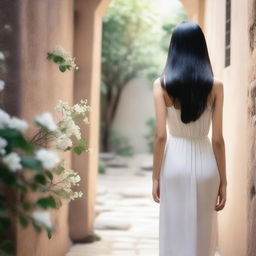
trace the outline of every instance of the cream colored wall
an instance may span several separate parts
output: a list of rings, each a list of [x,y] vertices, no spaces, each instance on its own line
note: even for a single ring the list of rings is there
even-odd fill
[[[73,47],[73,0],[49,0],[45,1],[37,0],[25,0],[20,3],[20,34],[18,34],[17,42],[19,42],[20,55],[15,57],[20,64],[21,82],[15,86],[20,87],[21,94],[18,96],[21,103],[19,107],[21,115],[24,118],[31,121],[36,115],[44,111],[54,112],[54,107],[60,99],[67,101],[72,104],[73,88],[73,72],[61,73],[58,69],[57,65],[49,62],[46,58],[48,51],[52,50],[58,43],[72,53]],[[49,240],[45,231],[37,235],[32,227],[23,230],[18,224],[18,234],[17,255],[24,256],[28,255],[39,256],[61,256],[69,249],[68,222],[68,205],[65,201],[62,207],[59,211],[51,211],[51,217],[56,230],[51,240]],[[70,161],[70,154],[66,155],[67,165]]]
[[[218,213],[220,250],[222,256],[246,256],[247,226],[247,125],[247,103],[248,71],[248,39],[247,32],[248,24],[247,1],[232,1],[231,34],[231,66],[224,68],[225,18],[225,1],[219,0],[214,1],[206,0],[205,7],[205,21],[204,26],[211,59],[216,77],[223,81],[224,85],[224,108],[223,119],[224,137],[226,145],[226,156],[228,185],[227,190],[227,201],[225,209]]]
[[[117,112],[113,125],[113,129],[117,130],[120,134],[125,136],[129,138],[129,143],[133,148],[135,153],[144,153],[149,151],[146,140],[143,136],[148,133],[148,129],[146,125],[148,118],[154,117],[154,106],[152,94],[152,85],[147,81],[141,78],[137,78],[131,80],[125,87],[120,99],[120,103],[118,107]]]

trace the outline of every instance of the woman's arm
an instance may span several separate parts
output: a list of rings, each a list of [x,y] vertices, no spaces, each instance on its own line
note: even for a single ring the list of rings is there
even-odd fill
[[[153,184],[155,186],[157,182],[159,185],[159,180],[162,161],[166,142],[167,137],[166,130],[166,108],[165,101],[163,95],[163,90],[161,87],[160,83],[160,79],[156,79],[154,82],[153,87],[154,104],[155,108],[156,122],[156,127],[154,135],[153,152],[153,171],[152,176]],[[153,194],[155,201],[159,201],[159,195],[154,194],[154,190]],[[153,191],[156,187],[153,186]]]
[[[223,105],[223,99],[224,101],[223,92],[223,83],[219,81],[216,84],[215,100],[213,112],[212,127],[212,144],[217,163],[221,181],[222,184],[227,184],[226,173],[225,149],[225,144],[223,136],[222,127]]]
[[[223,110],[224,95],[223,91],[223,83],[219,81],[216,81],[215,94],[214,107],[213,111],[212,124],[212,144],[217,164],[220,177],[220,180],[219,203],[216,207],[217,210],[221,210],[224,207],[226,199],[226,188],[227,184],[226,171],[225,148],[225,144],[223,136],[222,128]]]

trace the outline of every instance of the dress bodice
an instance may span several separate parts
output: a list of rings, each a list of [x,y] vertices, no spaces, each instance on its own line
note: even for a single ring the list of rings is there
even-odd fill
[[[174,136],[179,137],[199,138],[208,136],[209,131],[211,122],[212,114],[212,106],[207,105],[207,106],[202,114],[196,121],[186,124],[181,121],[180,114],[181,109],[177,109],[173,106],[167,108],[167,122],[169,133]]]

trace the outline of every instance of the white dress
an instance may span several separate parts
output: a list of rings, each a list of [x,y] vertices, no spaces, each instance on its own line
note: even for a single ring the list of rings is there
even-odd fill
[[[217,213],[214,208],[217,201],[217,197],[220,180],[216,161],[210,140],[208,135],[212,118],[212,108],[208,105],[203,114],[194,122],[185,125],[180,118],[180,110],[173,107],[167,107],[167,123],[169,135],[166,145],[160,174],[159,241],[159,256],[214,256],[217,244]]]

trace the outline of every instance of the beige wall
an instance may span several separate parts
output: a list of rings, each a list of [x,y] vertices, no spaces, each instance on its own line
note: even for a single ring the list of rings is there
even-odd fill
[[[84,194],[83,198],[80,198],[71,202],[69,215],[70,233],[71,239],[76,242],[92,241],[94,234],[93,226],[95,214],[95,205],[98,167],[99,135],[100,80],[101,46],[101,40],[102,18],[104,12],[111,0],[93,1],[95,0],[75,0],[75,31],[74,54],[77,58],[77,63],[80,69],[75,73],[74,90],[74,102],[77,102],[84,98],[88,99],[88,103],[93,108],[89,115],[90,126],[82,126],[81,133],[86,140],[88,147],[93,148],[92,152],[83,156],[72,155],[72,168],[78,172],[81,178],[80,187]]]
[[[230,255],[242,256],[246,256],[247,230],[247,157],[248,153],[247,148],[247,98],[248,76],[248,59],[249,55],[248,46],[248,8],[247,1],[232,1],[231,28],[231,66],[224,68],[225,18],[225,1],[220,0],[216,1],[207,0],[205,8],[205,31],[209,45],[211,58],[213,61],[215,75],[223,81],[224,85],[224,111],[223,118],[224,136],[226,144],[226,155],[228,187],[227,188],[227,201],[225,209],[219,213],[219,231],[220,251],[222,256],[232,256]]]
[[[122,135],[123,135],[129,138],[129,142],[133,149],[135,153],[144,153],[149,151],[146,139],[144,137],[145,134],[148,134],[148,126],[146,126],[147,119],[154,117],[154,106],[152,94],[152,87],[150,83],[144,79],[140,78],[136,78],[131,80],[125,87],[122,93],[115,118],[113,124],[113,128]]]
[[[57,65],[53,64],[46,60],[47,51],[52,50],[58,43],[72,53],[73,45],[73,0],[23,0],[20,4],[19,10],[20,14],[20,38],[16,39],[19,42],[20,54],[17,59],[20,63],[21,83],[17,86],[21,87],[21,94],[17,96],[21,99],[20,111],[22,117],[31,120],[39,113],[45,111],[49,111],[54,112],[54,107],[59,99],[72,103],[73,87],[73,73],[69,72],[63,73],[59,72]],[[59,211],[52,211],[52,221],[56,227],[56,232],[50,241],[45,232],[37,236],[32,227],[24,230],[18,226],[18,246],[17,251],[19,255],[23,256],[27,255],[40,256],[54,256],[63,255],[69,246],[68,227],[68,206],[66,202]],[[68,154],[65,159],[69,162],[70,158]]]
[[[223,81],[224,85],[224,104],[223,123],[224,137],[226,145],[226,150],[227,178],[228,182],[227,193],[227,201],[225,209],[218,213],[219,245],[221,256],[246,256],[247,236],[247,167],[248,169],[247,160],[248,151],[247,142],[247,96],[249,59],[248,38],[248,1],[232,1],[231,36],[231,65],[224,69],[225,21],[225,1],[219,0],[213,1],[209,0],[205,0],[204,7],[204,17],[199,17],[197,21],[193,13],[192,19],[199,22],[204,29],[205,34],[214,71],[215,77]],[[191,7],[187,7],[187,11],[192,11]]]

